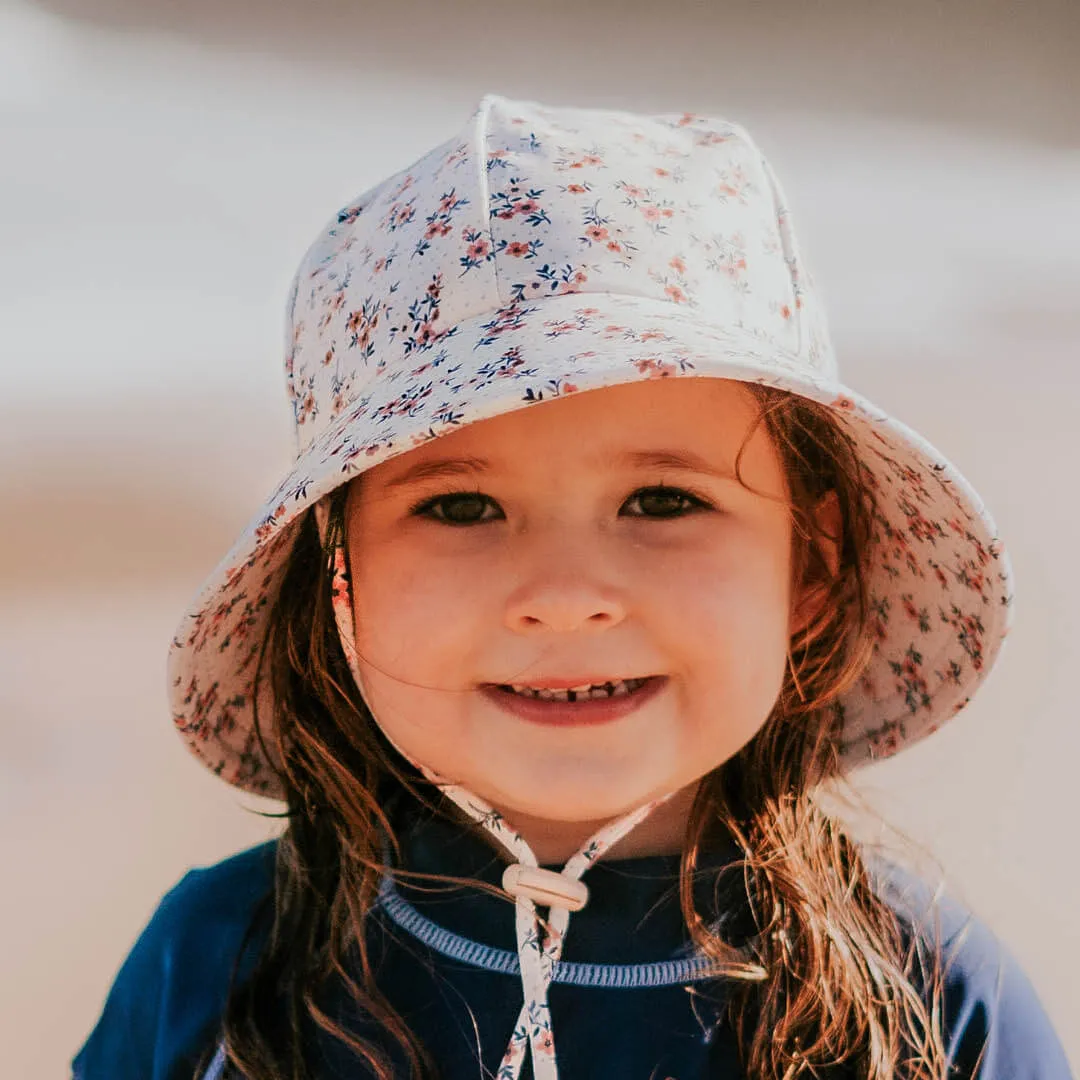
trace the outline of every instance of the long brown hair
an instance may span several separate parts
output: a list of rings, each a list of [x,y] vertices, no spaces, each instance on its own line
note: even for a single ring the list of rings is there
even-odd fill
[[[786,469],[793,522],[795,586],[819,590],[817,613],[792,639],[782,692],[763,727],[738,754],[702,778],[688,822],[680,867],[680,903],[693,940],[702,950],[724,961],[728,1018],[737,1036],[745,1074],[752,1080],[793,1080],[841,1063],[865,1080],[941,1080],[946,1074],[941,1012],[942,980],[939,948],[910,930],[878,889],[862,849],[820,796],[829,792],[866,809],[843,783],[836,752],[843,718],[840,696],[858,679],[870,656],[868,573],[876,508],[852,439],[827,408],[779,391],[753,386],[764,423]],[[255,1080],[309,1080],[301,1050],[301,1026],[314,1024],[349,1045],[380,1080],[392,1080],[394,1063],[383,1048],[389,1040],[414,1077],[437,1077],[435,1064],[376,986],[364,931],[384,866],[383,845],[400,854],[385,807],[401,791],[444,814],[436,792],[389,746],[357,691],[340,645],[331,608],[330,557],[342,527],[344,487],[333,497],[328,534],[322,542],[311,514],[300,529],[260,658],[259,677],[268,681],[274,706],[268,731],[257,715],[257,729],[278,762],[288,795],[287,827],[278,844],[273,902],[263,916],[270,929],[254,972],[241,984],[234,978],[222,1025],[232,1074]],[[754,930],[743,941],[729,941],[695,909],[693,883],[700,853],[711,837],[726,834],[743,852],[722,874],[742,874],[740,890]],[[385,1033],[381,1046],[343,1028],[326,1011],[322,994],[335,980],[346,988],[361,1014]],[[842,533],[832,539],[840,564],[833,574],[816,507],[835,496]],[[460,885],[461,879],[394,871],[398,875]],[[506,895],[480,881],[465,884]]]

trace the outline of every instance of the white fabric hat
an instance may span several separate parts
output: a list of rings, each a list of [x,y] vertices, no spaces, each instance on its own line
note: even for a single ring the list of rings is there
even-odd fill
[[[547,107],[489,96],[461,133],[337,213],[303,258],[290,294],[285,368],[298,445],[296,463],[200,590],[174,636],[167,665],[174,720],[188,746],[225,781],[262,795],[282,794],[253,736],[251,706],[255,659],[299,522],[317,500],[382,461],[471,422],[587,390],[655,377],[720,377],[778,387],[829,406],[856,442],[879,501],[870,581],[878,644],[865,677],[844,697],[843,765],[848,769],[891,754],[932,732],[964,705],[996,659],[1010,619],[1011,574],[993,523],[963,477],[928,443],[840,382],[824,316],[796,242],[789,213],[771,167],[740,125],[705,117],[646,117],[616,112]]]

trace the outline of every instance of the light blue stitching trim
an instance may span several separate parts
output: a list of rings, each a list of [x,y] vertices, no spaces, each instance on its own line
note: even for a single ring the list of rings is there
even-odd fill
[[[202,1080],[218,1080],[222,1077],[226,1060],[226,1052],[224,1042],[218,1044],[215,1055],[203,1076]]]
[[[552,968],[552,982],[570,985],[624,989],[662,987],[706,980],[719,974],[723,968],[723,962],[698,953],[686,959],[632,965],[598,964],[557,961]],[[437,953],[472,966],[507,975],[520,975],[520,962],[516,953],[477,943],[439,926],[418,911],[398,894],[390,878],[385,875],[380,885],[379,905],[394,922]]]

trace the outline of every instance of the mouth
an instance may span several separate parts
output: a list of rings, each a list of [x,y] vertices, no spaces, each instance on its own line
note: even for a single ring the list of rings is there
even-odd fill
[[[482,693],[504,710],[522,719],[537,723],[562,726],[593,724],[609,722],[634,712],[662,691],[669,679],[664,674],[639,678],[630,678],[560,689],[531,687],[505,684],[488,684],[482,687]]]

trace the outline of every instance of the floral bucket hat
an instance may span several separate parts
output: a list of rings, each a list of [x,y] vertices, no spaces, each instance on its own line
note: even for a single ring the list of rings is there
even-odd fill
[[[844,723],[839,752],[845,771],[891,755],[931,733],[963,707],[989,670],[1009,629],[1012,574],[992,521],[965,479],[930,444],[840,382],[823,311],[797,244],[789,211],[772,169],[744,129],[723,119],[548,107],[489,95],[459,134],[337,212],[307,252],[291,286],[284,365],[297,436],[296,463],[206,582],[182,619],[170,649],[168,672],[173,718],[186,744],[209,768],[233,785],[265,796],[283,795],[252,729],[252,700],[257,657],[298,527],[310,509],[325,523],[325,497],[373,466],[466,424],[593,389],[653,378],[715,377],[774,386],[827,406],[853,440],[878,500],[870,581],[877,644],[866,674],[842,698]],[[588,899],[580,878],[605,849],[650,812],[652,804],[605,827],[557,874],[542,870],[520,836],[471,793],[445,785],[442,790],[518,859],[503,884],[517,898],[519,954],[526,1003],[498,1077],[516,1078],[528,1045],[538,1080],[556,1077],[546,990],[570,913]],[[339,558],[336,615],[345,651],[359,685],[343,556]],[[551,905],[551,920],[538,927],[536,904]]]

